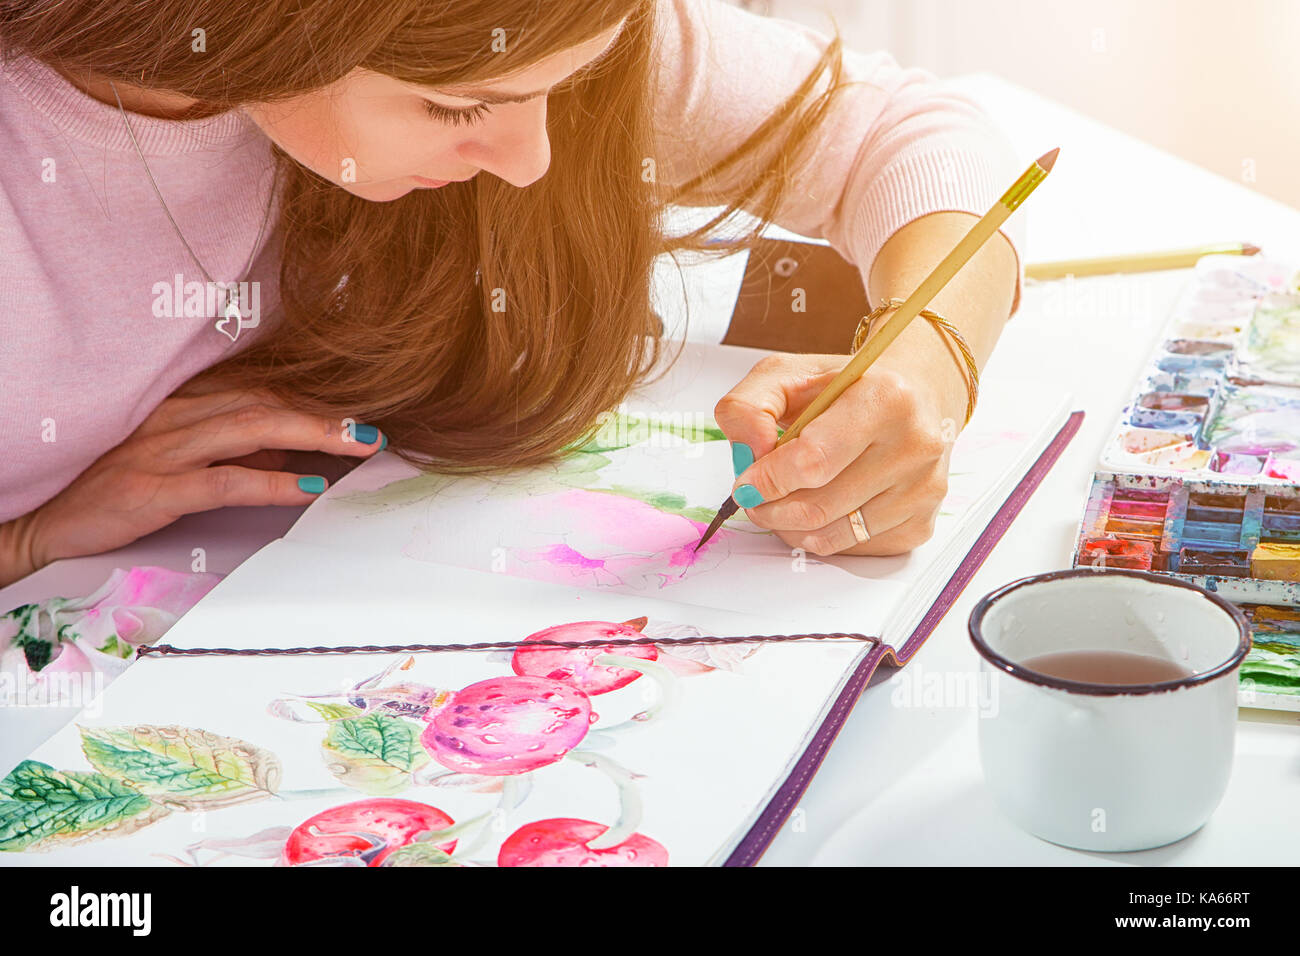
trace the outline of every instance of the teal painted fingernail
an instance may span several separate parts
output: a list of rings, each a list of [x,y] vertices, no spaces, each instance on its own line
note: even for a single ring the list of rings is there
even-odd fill
[[[352,426],[352,437],[357,441],[367,444],[374,444],[379,438],[379,431],[375,426],[366,424],[356,424]]]
[[[324,492],[326,485],[325,478],[318,476],[309,476],[299,478],[297,482],[299,488],[304,492],[315,494],[319,494]]]
[[[731,447],[734,475],[738,476],[754,463],[754,455],[752,449],[747,444],[740,442],[732,442]]]
[[[734,491],[732,497],[739,506],[745,508],[753,508],[763,503],[764,499],[760,492],[753,486],[749,484],[743,484]]]
[[[382,443],[380,447],[380,451],[384,450],[388,445],[388,440],[386,435],[383,435]]]

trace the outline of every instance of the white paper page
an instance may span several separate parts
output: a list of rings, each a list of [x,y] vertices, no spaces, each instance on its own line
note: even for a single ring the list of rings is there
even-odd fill
[[[694,662],[660,651],[655,661],[661,676],[641,675],[622,687],[583,696],[562,682],[544,679],[568,695],[557,714],[581,697],[598,717],[571,714],[561,720],[557,739],[576,732],[569,757],[511,749],[527,765],[494,774],[454,774],[435,758],[455,751],[421,744],[425,717],[383,717],[384,760],[359,761],[353,749],[322,750],[326,724],[291,722],[267,710],[272,701],[293,694],[339,694],[408,655],[165,658],[140,660],[107,692],[101,714],[64,730],[35,753],[20,770],[55,792],[49,801],[0,793],[0,865],[160,865],[178,860],[218,865],[269,865],[287,851],[289,832],[328,808],[351,806],[347,832],[369,832],[364,814],[383,798],[417,802],[461,823],[486,815],[483,825],[461,836],[460,863],[495,865],[501,845],[527,824],[557,830],[548,820],[580,819],[602,830],[619,822],[637,835],[643,861],[665,853],[671,866],[722,861],[784,778],[867,645],[822,643],[715,649]],[[245,563],[167,634],[176,646],[269,646],[474,642],[518,639],[555,624],[589,620],[619,622],[646,616],[645,633],[660,637],[692,626],[707,633],[752,634],[763,620],[726,611],[679,607],[650,597],[571,588],[401,559],[356,561],[352,555],[279,540]],[[493,677],[518,681],[509,652],[424,654],[385,681],[457,691]],[[528,719],[492,711],[497,730],[477,726],[455,739],[473,743],[488,731],[507,741]],[[68,831],[45,851],[22,849],[23,833],[33,833],[56,816]],[[404,771],[415,759],[424,773],[447,772],[419,786]]]
[[[667,430],[647,426],[643,440],[626,448],[570,456],[564,463],[487,478],[456,478],[426,474],[392,454],[381,454],[354,470],[308,509],[287,538],[366,555],[460,566],[618,593],[651,595],[694,605],[728,608],[761,616],[771,629],[850,630],[880,635],[911,590],[914,603],[933,596],[964,552],[977,528],[960,533],[973,514],[986,520],[1065,418],[1065,395],[1041,384],[1007,380],[986,383],[975,418],[959,438],[951,462],[950,490],[931,541],[908,555],[888,558],[822,557],[797,551],[738,512],[697,555],[692,550],[733,484],[730,453],[726,440],[691,441]],[[660,414],[676,428],[713,427],[712,410],[718,399],[765,353],[759,350],[688,344],[667,377],[638,391],[624,406],[630,414]]]

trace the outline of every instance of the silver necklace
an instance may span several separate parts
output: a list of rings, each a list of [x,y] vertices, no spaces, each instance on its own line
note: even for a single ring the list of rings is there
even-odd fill
[[[130,139],[151,183],[153,189],[175,232],[193,261],[210,286],[223,289],[223,284],[217,283],[202,263],[180,229],[168,207],[138,141],[114,83],[110,82],[118,107]],[[223,312],[225,320],[234,322],[235,334],[224,333],[234,341],[241,327],[242,319],[239,303],[238,287],[242,279],[224,286],[226,300]],[[273,208],[279,171],[277,167],[274,174],[269,202],[247,263],[241,274],[245,277],[249,276]]]

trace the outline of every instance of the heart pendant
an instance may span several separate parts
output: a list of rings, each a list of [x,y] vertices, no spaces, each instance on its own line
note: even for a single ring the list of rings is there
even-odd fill
[[[242,315],[236,298],[232,295],[228,300],[222,317],[214,324],[217,330],[228,337],[232,342],[236,342],[242,327]]]

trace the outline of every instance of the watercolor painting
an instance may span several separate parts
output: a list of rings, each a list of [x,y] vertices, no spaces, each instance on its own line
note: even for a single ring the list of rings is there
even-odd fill
[[[172,817],[201,814],[204,836],[171,850],[152,850],[153,862],[189,866],[244,864],[286,866],[664,866],[670,862],[670,848],[642,828],[645,807],[638,768],[622,765],[616,755],[621,735],[652,732],[684,690],[682,680],[721,671],[739,676],[761,645],[554,648],[543,642],[682,636],[699,630],[643,617],[621,622],[583,621],[547,627],[524,639],[539,646],[494,655],[483,663],[495,674],[458,687],[438,687],[419,680],[414,656],[396,656],[381,670],[338,688],[279,696],[262,703],[266,716],[286,727],[276,747],[206,729],[173,724],[85,725],[74,728],[85,767],[56,767],[35,759],[24,761],[0,783],[0,852],[16,855],[65,850],[96,841],[126,841]],[[549,788],[560,806],[575,792],[541,772],[562,762],[585,770],[583,790],[608,790],[612,819],[603,822],[576,815],[531,817],[527,812],[535,793]],[[297,788],[286,769],[285,741],[332,777],[336,785]],[[273,806],[282,822],[244,832],[238,824],[223,825],[223,811],[254,805]],[[304,800],[330,804],[310,812],[292,809]]]
[[[696,553],[695,546],[718,507],[689,502],[686,494],[661,484],[638,483],[638,477],[627,473],[628,458],[642,459],[648,454],[662,459],[699,460],[690,449],[699,443],[725,443],[725,437],[711,420],[697,426],[680,426],[668,420],[616,412],[589,442],[572,449],[553,467],[520,471],[505,478],[451,480],[441,475],[417,474],[374,491],[341,496],[338,500],[361,516],[411,505],[424,511],[413,525],[401,553],[415,560],[458,564],[562,584],[657,591],[720,564],[740,535],[756,536],[762,531],[747,525],[746,530],[724,529]],[[448,509],[472,509],[476,517],[474,535],[479,542],[496,542],[473,552],[446,535],[442,517]],[[644,469],[641,475],[667,476],[667,468]]]
[[[991,427],[975,423],[957,439],[950,464],[950,486],[931,541],[909,555],[885,558],[824,557],[795,549],[738,513],[696,552],[696,544],[731,488],[730,445],[710,417],[698,416],[687,426],[647,413],[618,412],[593,439],[552,464],[485,477],[428,474],[399,459],[377,459],[345,478],[311,508],[287,536],[289,540],[431,564],[454,566],[557,584],[643,595],[657,594],[690,604],[748,610],[758,601],[771,603],[773,615],[798,605],[805,628],[843,629],[845,620],[878,634],[886,627],[888,614],[918,568],[960,559],[951,542],[971,525],[971,515],[1001,500],[1007,481],[1025,469],[1024,454],[1040,440],[1056,408],[1025,404],[1008,415],[1015,396],[1003,401],[989,398]]]

